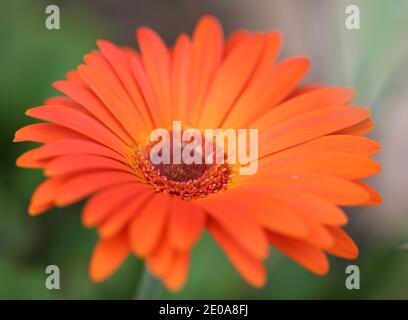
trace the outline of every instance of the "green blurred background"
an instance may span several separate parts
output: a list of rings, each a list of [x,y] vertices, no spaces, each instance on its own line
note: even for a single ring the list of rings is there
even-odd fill
[[[14,163],[18,155],[33,146],[27,144],[12,144],[13,134],[19,128],[33,121],[23,115],[28,107],[41,105],[46,98],[58,94],[51,86],[52,81],[64,78],[65,73],[80,64],[83,55],[96,48],[95,41],[99,38],[109,39],[119,44],[135,46],[134,29],[141,25],[147,25],[157,30],[170,45],[179,32],[191,32],[197,19],[203,14],[212,13],[220,19],[227,34],[239,27],[255,30],[280,29],[286,39],[282,56],[299,53],[309,55],[314,63],[308,81],[351,86],[359,91],[357,102],[371,107],[377,127],[372,135],[382,143],[384,149],[377,158],[383,165],[383,172],[371,181],[384,196],[384,204],[378,207],[349,209],[350,223],[347,229],[360,246],[361,255],[354,263],[332,258],[329,275],[322,278],[314,276],[274,250],[268,260],[269,280],[264,289],[254,289],[244,283],[211,238],[206,233],[194,250],[190,274],[186,287],[178,294],[163,293],[162,298],[253,299],[399,299],[408,298],[408,250],[400,247],[408,241],[408,173],[405,169],[408,162],[408,84],[408,44],[406,40],[408,0],[366,0],[359,1],[331,0],[176,0],[110,1],[106,0],[84,1],[56,1],[2,0],[0,4],[0,131],[1,141],[0,172],[0,299],[127,299],[133,296],[143,269],[142,261],[131,256],[115,275],[102,284],[92,284],[87,277],[88,261],[97,238],[94,230],[84,229],[79,222],[82,203],[68,208],[52,210],[39,217],[29,217],[26,210],[32,191],[43,178],[39,171],[17,169]],[[351,31],[344,28],[345,8],[349,4],[358,4],[361,11],[361,30]],[[361,273],[361,290],[348,291],[345,287],[345,269],[348,264],[359,265]],[[61,272],[61,290],[47,290],[45,286],[45,267],[52,264],[59,265]],[[45,7],[50,4],[57,4],[61,12],[61,30],[47,30],[45,26]]]

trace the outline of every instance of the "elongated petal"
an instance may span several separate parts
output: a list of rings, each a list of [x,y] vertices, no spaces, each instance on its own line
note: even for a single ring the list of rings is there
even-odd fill
[[[326,250],[330,254],[341,257],[347,259],[353,259],[357,258],[359,252],[357,246],[347,233],[346,233],[339,227],[328,227],[328,230],[334,240],[334,243],[332,247]]]
[[[296,209],[281,201],[275,201],[269,197],[267,193],[258,193],[259,188],[257,185],[256,189],[253,187],[249,187],[249,191],[247,187],[240,188],[236,188],[230,191],[223,196],[225,202],[234,202],[238,204],[241,209],[252,216],[266,229],[280,233],[298,238],[302,238],[306,237],[308,230],[307,226],[305,223],[296,211]]]
[[[232,107],[237,98],[243,90],[248,80],[252,74],[256,66],[263,49],[263,44],[260,38],[255,37],[251,37],[238,44],[234,50],[228,55],[219,68],[215,76],[207,95],[202,114],[200,116],[200,125],[209,128],[218,128],[223,119]]]
[[[236,45],[240,42],[244,40],[248,37],[252,36],[253,35],[249,32],[243,29],[238,29],[228,36],[225,47],[226,54],[229,54]]]
[[[312,84],[307,84],[299,86],[293,90],[291,92],[286,98],[285,101],[288,101],[296,97],[324,88],[328,88],[328,86],[322,83],[310,83]]]
[[[42,161],[37,159],[36,155],[40,152],[40,148],[36,148],[28,151],[19,156],[17,160],[16,159],[16,164],[18,167],[27,168],[41,168],[45,165],[46,161]]]
[[[127,154],[127,148],[125,144],[110,131],[108,129],[92,118],[82,113],[67,107],[60,106],[56,108],[52,106],[41,106],[43,107],[38,107],[27,110],[26,114],[33,117],[52,122],[78,132],[95,140],[115,150],[117,150],[123,154]]]
[[[378,173],[382,169],[379,163],[369,158],[354,154],[335,152],[320,152],[318,153],[294,155],[290,160],[278,157],[274,158],[271,156],[263,165],[262,174],[266,173],[285,174],[299,175],[304,174],[312,174],[334,176],[345,179],[352,180],[356,180],[369,177]]]
[[[170,217],[168,229],[168,236],[171,243],[177,250],[184,251],[189,250],[199,238],[203,230],[205,222],[205,214],[201,208],[191,203],[175,198],[172,200]]]
[[[100,144],[90,141],[75,139],[65,139],[48,143],[39,148],[35,155],[35,159],[41,160],[61,156],[68,155],[72,155],[89,154],[101,156],[119,161],[126,163],[126,158],[114,151]]]
[[[349,88],[335,87],[324,87],[295,97],[280,104],[263,115],[250,126],[262,130],[267,129],[273,126],[289,119],[297,115],[307,112],[331,106],[339,106],[350,102],[355,95],[355,91]]]
[[[137,85],[136,81],[134,79],[131,71],[129,66],[127,57],[124,51],[117,47],[112,43],[108,41],[102,40],[97,41],[98,46],[106,59],[107,59],[117,75],[132,100],[134,108],[138,111],[143,121],[151,130],[153,127],[152,116],[149,109],[144,100],[140,90]]]
[[[148,256],[153,250],[157,244],[162,234],[167,217],[168,219],[170,200],[170,196],[164,193],[160,193],[151,198],[151,199],[142,209],[132,221],[129,227],[129,237],[132,249],[136,254],[142,257]]]
[[[71,81],[82,86],[86,88],[88,88],[87,84],[86,83],[81,77],[78,71],[76,70],[71,70],[66,73],[66,76],[67,80]]]
[[[152,194],[150,191],[145,189],[138,193],[121,205],[121,207],[115,209],[98,227],[98,231],[101,237],[108,238],[114,235],[119,232],[136,216],[143,211],[145,205],[149,200]]]
[[[154,250],[147,258],[147,264],[149,269],[151,273],[159,277],[163,276],[166,270],[168,270],[174,256],[175,252],[165,234],[164,234],[158,244]]]
[[[88,110],[86,109],[81,105],[69,97],[61,96],[55,96],[57,97],[52,97],[45,100],[44,103],[46,105],[60,105],[70,107],[79,111],[83,112],[87,114],[90,114]]]
[[[106,169],[111,170],[116,170],[126,172],[133,174],[134,172],[130,166],[116,160],[111,159],[95,155],[64,155],[66,156],[61,156],[49,161],[45,166],[45,174],[48,176],[63,175],[76,173],[85,171],[94,170]]]
[[[64,184],[68,177],[53,177],[55,178],[50,178],[41,183],[36,189],[33,194],[30,202],[29,211],[30,215],[37,215],[45,211],[54,206],[55,202],[55,197],[59,189]]]
[[[252,285],[256,287],[260,287],[264,285],[266,280],[266,274],[264,266],[262,262],[258,259],[249,254],[220,228],[214,223],[209,223],[209,230],[212,235],[230,260],[233,265],[246,281]]]
[[[357,123],[369,117],[369,112],[367,108],[359,107],[353,107],[339,106],[337,107],[324,108],[304,113],[290,119],[260,133],[259,140],[260,149],[259,154],[260,157],[288,148],[337,131]]]
[[[198,22],[194,31],[192,43],[192,59],[191,108],[191,112],[187,121],[192,124],[196,124],[202,110],[202,106],[204,102],[210,84],[215,73],[221,62],[224,49],[224,43],[222,27],[216,19],[210,16],[203,16]]]
[[[321,198],[313,194],[289,188],[282,187],[274,187],[270,186],[263,188],[259,188],[255,190],[249,186],[247,188],[247,192],[256,193],[268,198],[271,203],[276,202],[284,202],[297,210],[297,212],[303,216],[307,215],[308,217],[312,218],[321,223],[331,225],[339,225],[347,223],[347,217],[342,210],[328,201]]]
[[[327,273],[329,268],[329,263],[327,258],[323,251],[314,246],[298,240],[285,237],[277,234],[269,233],[268,236],[269,241],[279,250],[292,259],[303,266],[305,268],[318,275],[323,275]]]
[[[354,183],[356,183],[356,184],[365,189],[365,190],[369,195],[369,200],[365,203],[362,205],[380,205],[382,202],[382,198],[380,194],[372,187],[366,183],[359,181]]]
[[[371,119],[366,119],[354,125],[353,125],[338,131],[334,134],[359,135],[365,135],[371,131],[375,128],[375,122]]]
[[[172,87],[172,99],[173,119],[178,120],[187,119],[189,109],[192,69],[191,57],[192,55],[191,42],[188,36],[181,34],[178,38],[173,51],[172,68],[172,79],[171,83]]]
[[[308,59],[299,57],[287,59],[281,62],[277,65],[264,76],[255,81],[245,90],[236,103],[228,116],[223,123],[223,127],[228,128],[242,128],[247,127],[255,121],[259,116],[264,114],[283,100],[286,96],[305,75],[309,67],[309,63]]]
[[[85,108],[97,119],[101,121],[104,125],[110,129],[117,135],[126,142],[129,143],[132,141],[129,135],[123,128],[115,117],[111,114],[109,110],[89,88],[75,82],[71,81],[58,81],[53,83],[53,87],[70,97],[81,105]]]
[[[125,232],[119,234],[114,237],[107,239],[101,239],[96,246],[92,255],[89,268],[89,273],[90,277],[93,281],[98,282],[105,280],[107,278],[121,265],[128,255],[130,251],[127,238]]]
[[[109,66],[106,66],[107,62],[102,60],[99,56],[91,55],[87,59],[94,59],[92,64],[82,65],[78,66],[78,71],[84,80],[94,93],[105,105],[127,132],[134,142],[140,141],[142,137],[142,133],[145,133],[146,127],[144,123],[125,90],[117,78],[113,73]]]
[[[275,61],[281,49],[282,37],[280,33],[276,31],[271,31],[260,35],[263,39],[264,43],[264,49],[261,57],[258,63],[257,68],[253,76],[253,80],[264,75],[272,68]]]
[[[28,125],[20,129],[15,133],[14,142],[18,142],[29,141],[33,142],[46,143],[60,140],[65,139],[87,139],[85,136],[75,131],[56,124],[50,123],[35,123],[37,124]]]
[[[332,247],[334,243],[334,239],[330,233],[327,229],[325,225],[323,225],[306,214],[302,216],[306,221],[308,229],[308,236],[303,240],[307,243],[322,249],[326,250]]]
[[[166,125],[164,114],[165,110],[162,110],[159,103],[158,97],[156,97],[152,84],[143,66],[140,56],[136,52],[128,50],[126,54],[128,58],[129,63],[133,76],[139,87],[149,109],[149,114],[151,114],[153,124],[157,127],[165,127]]]
[[[194,202],[203,207],[214,220],[240,245],[251,254],[258,258],[264,258],[268,253],[268,249],[265,235],[261,226],[254,217],[243,211],[239,204],[229,201],[223,201],[223,197],[212,197],[198,200]]]
[[[356,183],[334,177],[311,174],[291,175],[293,174],[283,174],[281,175],[272,173],[269,175],[265,175],[255,176],[247,182],[259,186],[284,186],[314,194],[329,201],[330,202],[337,205],[360,205],[366,203],[369,198],[369,193],[363,188]]]
[[[119,185],[123,183],[138,182],[137,178],[133,175],[125,172],[104,170],[106,171],[94,171],[77,175],[66,181],[57,192],[55,201],[58,206],[65,206],[73,203],[95,192],[114,185]]]
[[[171,120],[172,113],[171,110],[171,96],[170,73],[171,68],[170,57],[168,50],[160,36],[149,28],[143,27],[138,29],[137,34],[142,57],[146,72],[151,82],[159,103],[165,123]]]
[[[82,223],[87,227],[92,227],[101,223],[110,214],[121,207],[126,201],[131,199],[141,193],[147,190],[147,187],[139,183],[128,183],[112,187],[97,193],[89,199],[84,207],[82,215]]]
[[[291,158],[296,155],[301,154],[310,154],[320,152],[336,152],[347,153],[364,156],[371,156],[380,151],[380,145],[374,140],[359,136],[353,135],[329,135],[327,136],[323,136],[308,142],[280,152],[273,155],[273,157],[282,158]]]
[[[177,252],[173,257],[164,276],[164,283],[167,289],[173,292],[179,291],[184,285],[186,281],[188,273],[190,261],[191,255],[190,257],[190,252]]]

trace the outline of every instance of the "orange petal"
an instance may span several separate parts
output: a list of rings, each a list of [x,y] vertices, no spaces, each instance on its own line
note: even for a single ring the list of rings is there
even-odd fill
[[[40,160],[36,157],[40,150],[40,148],[36,148],[28,151],[19,156],[17,160],[16,159],[16,164],[18,167],[27,168],[42,168],[46,163],[46,161],[42,161]]]
[[[189,250],[199,238],[205,225],[205,215],[201,208],[189,202],[181,200],[177,198],[172,198],[170,218],[168,229],[168,236],[171,243],[174,248],[183,251]]]
[[[33,142],[46,143],[63,139],[88,139],[81,134],[69,129],[56,124],[50,123],[35,123],[37,124],[28,125],[20,129],[15,133],[14,142],[18,142],[29,141]]]
[[[322,249],[328,249],[332,247],[334,243],[334,241],[331,235],[327,230],[326,226],[323,225],[311,218],[304,214],[303,218],[307,221],[308,233],[307,237],[304,240],[305,242]]]
[[[168,270],[171,262],[175,253],[170,244],[170,242],[165,235],[164,235],[152,253],[147,258],[147,264],[150,272],[155,275],[159,277],[163,276],[165,271]]]
[[[229,36],[228,37],[225,47],[226,54],[228,55],[235,46],[240,42],[250,36],[252,36],[248,31],[244,30],[240,29],[242,30],[237,30],[235,31]]]
[[[334,177],[311,174],[304,174],[298,175],[286,174],[282,175],[271,173],[272,174],[255,176],[247,182],[251,184],[271,186],[283,186],[306,192],[311,193],[323,198],[336,205],[360,205],[368,201],[369,195],[367,191],[356,183]]]
[[[36,189],[33,194],[31,200],[29,208],[29,214],[35,216],[54,206],[54,200],[57,193],[63,184],[67,179],[67,177],[56,177],[54,178],[50,178],[41,183]]]
[[[67,80],[68,80],[83,86],[83,87],[87,87],[86,83],[84,81],[79,74],[77,70],[71,70],[66,73],[66,76]]]
[[[101,239],[97,244],[93,252],[90,263],[89,268],[89,273],[90,277],[93,281],[98,282],[102,281],[109,277],[114,271],[119,268],[128,255],[130,251],[125,231],[113,237],[108,239]]]
[[[304,76],[309,68],[309,60],[302,57],[290,58],[283,61],[270,70],[263,76],[252,82],[239,98],[223,124],[224,129],[233,127],[238,128],[248,127],[257,119],[283,100]]]
[[[164,276],[164,284],[169,291],[175,292],[179,291],[184,285],[186,281],[188,273],[190,261],[190,252],[177,252],[172,259],[168,268]]]
[[[108,187],[130,182],[138,182],[136,177],[133,175],[128,173],[117,171],[110,171],[107,170],[103,171],[94,171],[77,175],[66,181],[57,192],[55,201],[57,206],[65,206],[73,203],[93,193]]]
[[[112,187],[97,193],[90,198],[85,205],[83,210],[81,219],[83,224],[87,227],[93,227],[100,223],[115,209],[119,209],[124,202],[131,199],[147,189],[143,184],[137,183],[128,183]]]
[[[327,228],[331,235],[334,240],[334,243],[332,247],[325,250],[330,254],[341,257],[347,259],[356,259],[358,256],[358,248],[354,242],[347,233],[346,233],[339,227],[327,227]]]
[[[314,246],[299,240],[293,239],[272,233],[269,233],[268,236],[269,241],[279,250],[292,259],[310,271],[318,275],[324,275],[328,272],[329,268],[329,263],[327,258],[323,251]]]
[[[238,203],[242,210],[251,215],[266,229],[294,237],[303,238],[307,235],[308,231],[307,225],[298,214],[294,208],[281,201],[275,201],[268,196],[268,194],[255,192],[252,186],[250,191],[245,187],[238,187],[227,192],[222,196],[226,201]]]
[[[105,58],[107,59],[117,75],[133,102],[134,106],[139,113],[145,124],[151,129],[153,129],[152,115],[151,115],[149,110],[139,89],[133,78],[133,76],[129,66],[127,57],[124,51],[120,49],[112,43],[108,41],[104,40],[98,40],[97,44]]]
[[[286,100],[290,100],[291,99],[307,93],[309,93],[316,90],[325,88],[329,87],[327,85],[320,83],[312,83],[310,84],[302,85],[294,89],[286,98]]]
[[[321,152],[334,152],[349,153],[364,156],[370,156],[380,151],[381,146],[374,140],[359,136],[353,135],[330,135],[326,136],[323,136],[308,142],[283,151],[275,154],[274,157],[286,158],[290,158],[301,153],[306,154]]]
[[[331,107],[323,108],[301,114],[261,132],[259,136],[259,158],[279,151],[317,138],[337,131],[343,128],[350,126],[363,120],[369,117],[369,113],[368,108],[360,107],[337,106],[339,107]]]
[[[146,125],[143,121],[140,115],[134,106],[126,91],[106,61],[100,53],[91,53],[85,57],[88,65],[81,65],[78,67],[78,71],[89,87],[116,119],[123,127],[131,138],[133,142],[139,142],[146,130]]]
[[[303,113],[331,106],[339,106],[350,102],[355,95],[355,91],[349,88],[337,87],[329,87],[325,88],[320,88],[285,101],[263,115],[252,124],[251,125],[252,128],[257,128],[260,130],[264,130]]]
[[[214,220],[240,245],[251,254],[258,258],[263,258],[267,256],[268,252],[268,248],[266,238],[263,230],[257,220],[248,213],[242,210],[239,204],[231,201],[226,201],[222,196],[215,196],[197,200],[194,202],[203,207]]]
[[[260,35],[263,39],[265,43],[265,47],[262,54],[261,58],[258,63],[257,68],[253,76],[253,80],[266,74],[272,67],[281,49],[282,37],[280,33],[276,31],[270,31]]]
[[[32,117],[52,122],[76,131],[97,141],[124,155],[128,154],[128,147],[123,142],[104,126],[92,118],[82,113],[67,107],[60,106],[56,108],[52,106],[43,106],[30,109],[26,111],[26,114]]]
[[[165,193],[158,193],[153,196],[151,200],[147,203],[139,213],[132,221],[129,228],[129,238],[132,249],[138,256],[144,257],[150,254],[157,244],[161,236],[170,208],[170,196]]]
[[[131,69],[133,75],[139,87],[149,109],[149,113],[151,114],[153,123],[155,124],[155,127],[164,127],[166,126],[164,114],[163,115],[164,110],[161,110],[158,100],[153,89],[152,84],[150,80],[142,63],[140,56],[136,52],[132,50],[128,50],[126,53],[128,60],[129,65]]]
[[[187,119],[189,104],[189,99],[191,80],[191,54],[192,56],[191,47],[191,42],[188,36],[183,34],[178,37],[173,52],[172,75],[172,99],[173,119],[178,120]]]
[[[131,139],[129,135],[123,128],[114,116],[110,112],[109,110],[88,87],[85,87],[82,85],[72,81],[58,81],[53,83],[53,87],[70,97],[81,105],[89,111],[95,118],[99,120],[106,126],[112,130],[116,135],[122,139],[127,143],[131,143]]]
[[[296,209],[298,213],[321,223],[329,225],[339,225],[347,223],[347,217],[341,209],[329,202],[313,194],[292,189],[285,187],[275,187],[270,186],[263,188],[258,188],[257,193],[269,198],[271,203],[274,201],[286,203]]]
[[[49,161],[45,166],[45,174],[48,176],[52,176],[70,174],[77,173],[83,171],[103,169],[115,170],[127,172],[133,175],[134,171],[130,166],[118,161],[101,156],[93,155],[83,155],[69,155],[61,156]]]
[[[128,163],[126,159],[121,155],[110,149],[100,144],[89,141],[76,139],[65,139],[48,143],[39,148],[34,157],[39,160],[51,158],[61,156],[68,155],[89,154],[102,156],[120,161],[126,163]]]
[[[257,65],[263,48],[263,42],[257,37],[249,37],[235,46],[231,53],[226,57],[216,73],[207,95],[200,117],[200,126],[207,128],[218,128],[223,119],[232,107],[238,96],[240,95]]]
[[[69,97],[61,96],[55,96],[57,97],[52,97],[45,100],[44,103],[46,105],[58,105],[67,106],[76,109],[85,113],[87,113],[89,112],[78,103]]]
[[[209,230],[212,235],[227,256],[230,260],[233,265],[246,281],[253,286],[260,287],[264,285],[266,281],[266,274],[264,266],[262,262],[258,259],[249,254],[239,245],[230,237],[219,227],[214,223],[209,223]]]
[[[147,74],[150,79],[153,88],[163,114],[165,123],[167,123],[172,119],[171,106],[170,68],[171,70],[170,54],[165,44],[158,34],[149,28],[143,27],[137,30],[137,36],[143,62]]]
[[[207,94],[208,89],[213,77],[221,62],[224,50],[224,43],[222,27],[214,17],[210,16],[203,16],[198,22],[194,31],[192,45],[192,79],[191,88],[192,92],[191,99],[191,112],[187,123],[194,125],[199,118],[202,109],[202,105]]]
[[[267,173],[299,175],[304,174],[310,174],[334,176],[349,180],[355,180],[372,176],[378,173],[382,169],[379,163],[369,158],[363,156],[352,154],[337,152],[320,152],[318,153],[294,155],[290,160],[272,156],[262,164],[262,174]]]
[[[137,215],[143,210],[144,206],[152,195],[152,192],[146,188],[145,188],[126,201],[122,205],[109,215],[107,217],[98,227],[98,231],[101,237],[108,238],[119,232]]]
[[[382,202],[382,198],[381,196],[374,188],[367,184],[363,182],[359,181],[356,182],[356,184],[365,189],[365,190],[369,195],[369,200],[365,203],[362,205],[380,205]]]
[[[369,119],[365,119],[365,120],[346,128],[338,131],[334,134],[356,135],[364,135],[368,133],[374,129],[375,127],[375,123],[373,120]]]

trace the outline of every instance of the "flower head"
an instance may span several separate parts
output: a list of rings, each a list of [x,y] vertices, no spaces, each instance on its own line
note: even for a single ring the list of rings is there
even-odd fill
[[[198,22],[192,37],[182,34],[169,49],[155,32],[144,27],[136,31],[140,51],[117,46],[105,40],[97,41],[98,49],[85,56],[83,65],[67,73],[67,80],[54,82],[54,87],[65,95],[47,99],[45,105],[27,110],[27,115],[45,121],[29,125],[16,132],[15,141],[35,141],[42,145],[23,154],[17,161],[18,166],[43,169],[47,179],[34,191],[29,208],[30,215],[37,215],[54,206],[66,206],[89,196],[83,211],[82,221],[85,226],[97,228],[100,237],[90,261],[90,277],[96,281],[104,280],[116,270],[131,252],[145,260],[151,273],[161,278],[168,289],[178,291],[185,283],[190,262],[190,252],[206,228],[245,280],[254,286],[262,286],[267,279],[263,263],[272,245],[307,269],[319,275],[325,274],[329,268],[327,254],[352,259],[358,256],[357,246],[341,228],[347,223],[347,216],[339,206],[374,205],[381,201],[375,190],[360,180],[379,173],[379,164],[369,158],[381,148],[376,142],[364,137],[374,126],[367,108],[351,105],[355,92],[348,88],[320,85],[298,86],[310,66],[306,57],[292,57],[276,62],[282,44],[279,32],[252,33],[240,30],[225,39],[221,27],[215,18],[206,15]],[[170,128],[173,120],[181,121],[186,128],[197,128],[202,131],[206,128],[255,128],[259,130],[258,170],[256,174],[244,176],[237,173],[238,164],[192,164],[182,163],[156,164],[150,160],[149,151],[153,146],[148,137],[155,128]]]

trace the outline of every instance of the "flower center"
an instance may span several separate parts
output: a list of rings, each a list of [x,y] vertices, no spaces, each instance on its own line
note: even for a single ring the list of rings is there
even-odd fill
[[[162,164],[153,165],[160,173],[161,175],[166,177],[168,181],[182,182],[186,182],[186,181],[199,179],[211,166],[207,164],[187,164],[182,162],[181,164],[172,164],[174,163],[166,164]]]
[[[132,151],[131,165],[135,172],[142,182],[150,186],[157,192],[166,192],[174,196],[178,196],[185,200],[191,200],[204,197],[222,190],[226,189],[233,176],[231,165],[225,164],[206,164],[204,156],[201,156],[202,163],[196,163],[188,164],[181,158],[180,163],[174,163],[173,158],[173,154],[170,155],[170,163],[164,163],[154,164],[150,158],[150,151],[155,144],[151,144],[144,148],[140,145]],[[183,144],[180,151],[183,152],[186,144]]]

